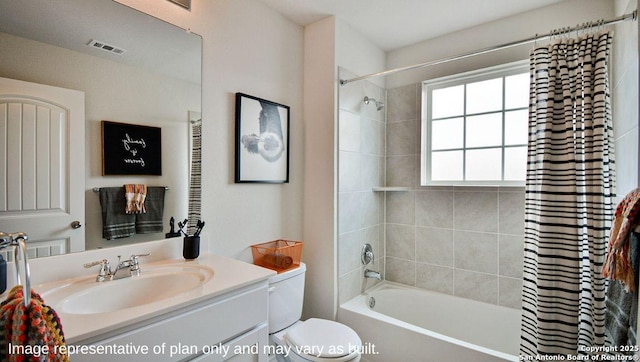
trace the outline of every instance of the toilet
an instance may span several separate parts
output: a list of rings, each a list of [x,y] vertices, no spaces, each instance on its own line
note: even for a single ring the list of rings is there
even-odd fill
[[[356,362],[362,357],[360,353],[362,344],[361,340],[354,330],[343,324],[329,320],[311,318],[305,321],[300,321],[303,303],[306,265],[302,262],[299,267],[281,273],[269,279],[269,336],[273,349],[277,351],[275,357],[278,362],[321,361],[341,362],[345,361]]]

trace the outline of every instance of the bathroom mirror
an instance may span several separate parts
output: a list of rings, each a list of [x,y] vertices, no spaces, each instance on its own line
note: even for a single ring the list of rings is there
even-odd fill
[[[178,220],[186,219],[188,211],[191,115],[201,112],[201,68],[202,40],[200,36],[111,0],[20,0],[0,2],[0,77],[82,91],[85,98],[84,146],[85,163],[72,166],[84,176],[85,185],[83,194],[84,214],[81,225],[85,235],[84,248],[45,248],[33,258],[61,252],[87,250],[144,241],[162,239],[169,230],[169,219],[172,215]],[[110,240],[102,239],[102,212],[98,195],[94,190],[103,187],[116,187],[132,183],[166,187],[163,217],[164,229],[162,233],[138,234],[132,237]],[[162,172],[160,176],[102,176],[101,124],[103,120],[147,126],[160,127],[162,131]],[[186,11],[177,6],[175,11]]]

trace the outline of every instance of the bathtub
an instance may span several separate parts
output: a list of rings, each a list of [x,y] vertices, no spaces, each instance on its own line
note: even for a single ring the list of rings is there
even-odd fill
[[[338,313],[338,320],[354,329],[359,335],[363,343],[363,358],[368,361],[474,361],[518,361],[521,312],[517,310],[430,291],[408,287],[388,282],[384,282],[365,294],[360,295],[340,306]]]

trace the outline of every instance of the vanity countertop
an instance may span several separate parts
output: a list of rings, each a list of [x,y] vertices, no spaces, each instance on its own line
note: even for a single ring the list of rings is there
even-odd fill
[[[58,311],[67,343],[72,344],[84,341],[158,316],[178,310],[183,308],[242,288],[266,280],[277,272],[241,261],[210,253],[204,253],[196,260],[188,261],[181,258],[157,261],[148,263],[141,262],[141,270],[143,274],[145,267],[167,263],[189,266],[194,264],[211,267],[214,271],[213,277],[207,282],[196,288],[169,298],[150,303],[113,312],[90,314],[69,314]],[[33,286],[34,291],[39,292],[46,289],[48,283]],[[118,283],[120,280],[102,282],[105,283]],[[47,303],[46,297],[43,296],[44,302]],[[71,278],[70,282],[78,278]],[[125,294],[121,298],[128,298]],[[87,279],[86,275],[80,278]],[[163,288],[159,284],[157,288]]]

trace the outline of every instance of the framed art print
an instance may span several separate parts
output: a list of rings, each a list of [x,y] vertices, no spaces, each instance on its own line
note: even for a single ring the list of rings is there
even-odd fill
[[[235,183],[289,183],[289,137],[290,107],[242,93],[236,93],[236,132]]]
[[[102,143],[103,175],[162,175],[161,140],[161,128],[155,127],[121,123],[106,121],[102,121]]]

